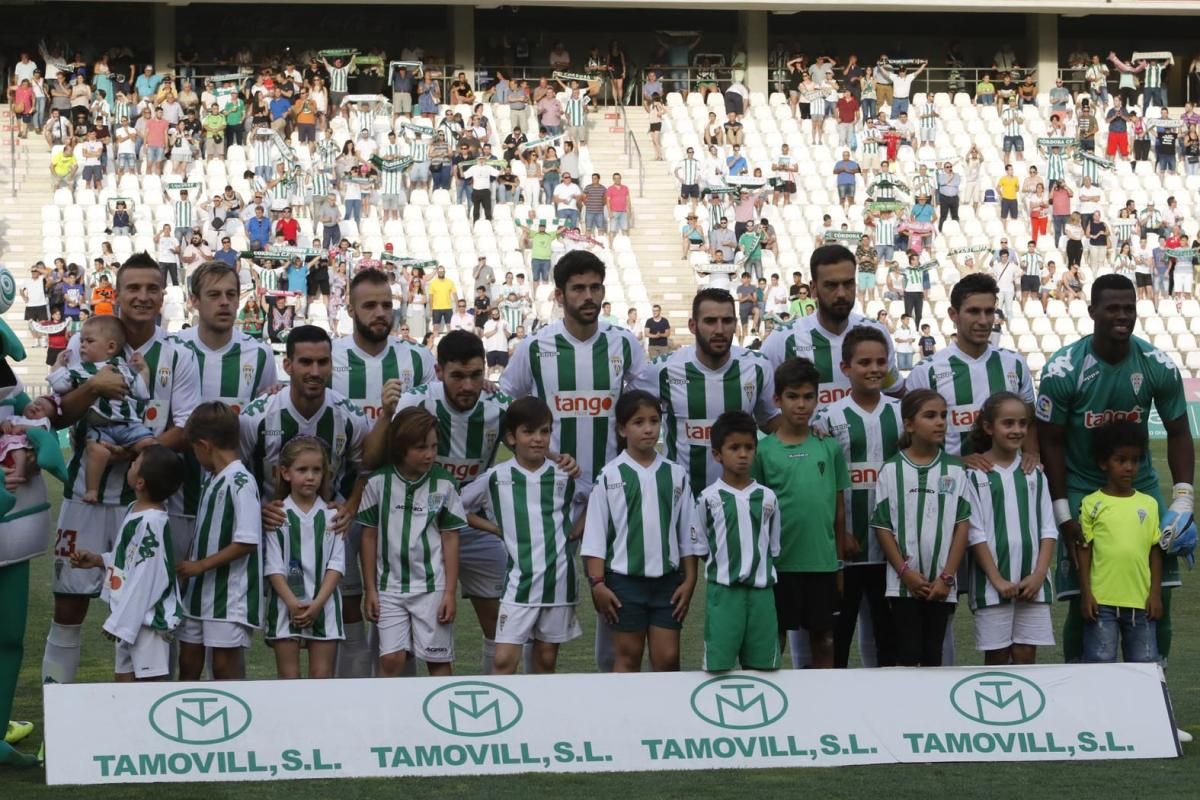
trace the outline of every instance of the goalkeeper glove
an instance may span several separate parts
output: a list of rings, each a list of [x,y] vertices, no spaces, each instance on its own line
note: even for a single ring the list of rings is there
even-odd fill
[[[1197,545],[1197,530],[1193,513],[1194,501],[1194,488],[1188,484],[1180,483],[1175,485],[1172,504],[1162,519],[1160,545],[1164,552],[1185,558],[1191,568],[1196,560],[1194,555]]]

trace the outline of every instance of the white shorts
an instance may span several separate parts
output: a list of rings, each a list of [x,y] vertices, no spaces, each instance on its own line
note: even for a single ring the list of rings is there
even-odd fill
[[[83,549],[98,555],[112,550],[126,511],[125,507],[91,504],[64,499],[61,505],[54,548],[52,592],[58,594],[99,597],[103,570],[98,568],[79,569],[71,566],[70,557],[74,553]]]
[[[176,634],[179,641],[191,644],[199,644],[211,648],[248,648],[251,644],[251,627],[242,623],[219,620],[202,620],[189,617],[185,617]]]
[[[471,529],[462,529],[459,535],[459,581],[463,598],[500,598],[503,593],[507,561],[507,554],[502,540],[494,535]]]
[[[169,518],[169,528],[175,564],[187,559],[190,553],[190,547],[194,536],[195,518],[190,516],[172,515]]]
[[[423,661],[435,663],[449,663],[454,661],[454,625],[437,623],[437,613],[444,592],[435,591],[408,595],[386,592],[380,594],[380,614],[376,627],[378,635],[380,656],[402,651],[407,651]]]
[[[974,613],[975,625],[976,649],[983,651],[1004,649],[1014,644],[1038,646],[1053,646],[1055,642],[1049,603],[1019,601],[1005,604],[977,609]]]
[[[525,606],[502,602],[500,607],[495,638],[496,643],[523,645],[532,640],[557,644],[565,643],[581,636],[581,630],[574,605],[546,606]]]
[[[362,529],[361,523],[353,522],[345,535],[345,571],[339,582],[339,588],[343,597],[355,597],[363,595],[363,589],[360,556]]]
[[[1175,294],[1181,294],[1190,295],[1193,290],[1193,273],[1180,273],[1177,268],[1173,280],[1173,286]]]
[[[135,642],[131,645],[121,641],[115,643],[115,670],[116,674],[133,673],[136,679],[146,679],[169,675],[170,641],[164,634],[149,627],[142,626]]]

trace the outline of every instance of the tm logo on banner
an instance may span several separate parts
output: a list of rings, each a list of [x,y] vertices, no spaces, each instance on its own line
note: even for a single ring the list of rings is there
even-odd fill
[[[523,707],[519,698],[511,691],[495,684],[479,681],[462,681],[445,686],[428,695],[423,705],[423,714],[430,724],[443,732],[458,736],[479,737],[495,735],[513,727],[522,717]]]
[[[195,745],[211,745],[226,742],[235,738],[248,729],[252,718],[250,707],[240,698],[227,692],[208,689],[187,689],[170,693],[159,699],[149,710],[149,724],[160,736],[177,743]]]
[[[979,723],[996,726],[1011,726],[1029,722],[1041,714],[1046,704],[1045,695],[1037,685],[1027,678],[1007,672],[983,672],[964,679],[955,685],[950,692],[950,700],[956,711],[966,718]]]
[[[696,715],[705,721],[720,728],[742,730],[764,727],[779,720],[787,712],[788,702],[786,694],[775,684],[760,678],[743,675],[714,678],[704,682],[695,689],[691,697],[691,706]]]

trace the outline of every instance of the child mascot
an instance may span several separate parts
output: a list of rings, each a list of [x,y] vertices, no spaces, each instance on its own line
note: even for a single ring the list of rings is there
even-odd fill
[[[23,653],[23,641],[26,627],[30,586],[30,560],[45,553],[48,533],[51,529],[50,511],[44,474],[48,472],[61,481],[67,477],[57,438],[51,431],[31,430],[26,433],[37,458],[28,459],[27,475],[17,475],[8,465],[0,465],[3,481],[0,485],[0,608],[3,612],[0,616],[0,725],[7,724],[5,739],[0,745],[0,766],[32,766],[37,764],[37,758],[17,751],[12,745],[29,734],[32,724],[10,721]],[[22,414],[30,399],[8,362],[23,360],[26,356],[23,346],[6,323],[0,318],[0,422]],[[7,269],[0,267],[0,315],[13,305],[16,294],[15,280]]]

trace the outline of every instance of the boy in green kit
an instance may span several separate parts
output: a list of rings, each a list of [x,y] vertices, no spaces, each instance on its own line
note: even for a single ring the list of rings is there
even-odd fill
[[[751,473],[754,479],[774,491],[780,504],[782,521],[781,552],[775,562],[778,578],[773,589],[781,641],[789,630],[803,629],[809,633],[812,668],[834,667],[834,629],[841,588],[845,522],[843,491],[849,490],[849,474],[842,449],[835,438],[819,438],[810,434],[810,422],[817,409],[820,375],[811,361],[799,357],[782,363],[775,372],[775,401],[782,413],[779,429],[759,444]]]

